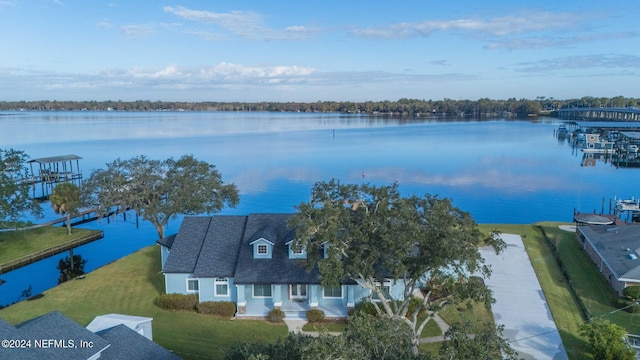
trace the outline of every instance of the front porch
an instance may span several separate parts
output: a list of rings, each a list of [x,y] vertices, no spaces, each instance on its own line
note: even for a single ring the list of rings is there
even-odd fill
[[[281,308],[285,314],[285,319],[306,320],[306,311],[313,309],[308,303],[304,302],[290,301],[285,301]],[[255,302],[246,302],[244,309],[244,313],[238,312],[236,315],[237,318],[266,318],[269,312],[274,308],[271,304]],[[340,304],[325,304],[316,308],[325,312],[325,318],[348,318],[348,311],[347,307]],[[242,305],[238,305],[239,310]]]
[[[347,301],[345,297],[327,299],[322,297],[320,285],[310,285],[302,291],[296,291],[292,292],[292,285],[271,285],[271,297],[255,297],[253,293],[250,285],[237,285],[238,289],[238,298],[237,305],[238,311],[236,315],[237,318],[265,318],[272,309],[279,308],[285,313],[285,318],[290,319],[295,319],[306,320],[306,311],[316,308],[323,311],[326,318],[346,318],[348,315],[348,305],[353,306],[353,303]],[[297,290],[301,290],[298,284]]]

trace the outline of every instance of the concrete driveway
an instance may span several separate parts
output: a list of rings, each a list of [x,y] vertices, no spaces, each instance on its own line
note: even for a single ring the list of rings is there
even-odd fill
[[[508,234],[501,234],[501,238],[507,243],[507,247],[503,253],[497,256],[492,248],[484,248],[480,250],[487,264],[491,265],[492,273],[490,280],[485,278],[485,282],[493,292],[496,302],[492,307],[496,323],[506,326],[504,334],[508,339],[515,350],[519,352],[519,357],[527,360],[532,359],[541,360],[545,359],[564,360],[568,358],[553,318],[520,236]]]

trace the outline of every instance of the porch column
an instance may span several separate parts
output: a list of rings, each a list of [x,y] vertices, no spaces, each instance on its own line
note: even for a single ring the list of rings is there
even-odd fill
[[[317,308],[319,303],[318,298],[318,294],[320,290],[320,285],[308,285],[308,297],[309,305],[313,308]]]
[[[355,302],[354,295],[355,287],[351,285],[345,285],[346,291],[346,295],[347,309],[351,309],[355,307]]]
[[[240,285],[236,284],[237,290],[237,310],[238,314],[245,314],[246,312],[245,288],[245,285]]]
[[[274,308],[278,308],[278,309],[282,308],[282,290],[285,285],[272,285]]]

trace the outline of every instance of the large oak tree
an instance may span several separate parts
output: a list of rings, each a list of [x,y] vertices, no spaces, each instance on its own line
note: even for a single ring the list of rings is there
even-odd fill
[[[191,155],[185,155],[175,161],[172,157],[162,161],[149,159],[145,156],[140,156],[127,160],[118,159],[108,164],[107,168],[94,171],[85,183],[84,193],[88,195],[88,204],[100,209],[102,214],[107,214],[113,210],[120,212],[132,209],[143,219],[153,224],[160,238],[165,237],[164,230],[169,220],[180,214],[191,215],[216,212],[222,209],[225,205],[233,207],[239,202],[238,192],[234,184],[225,184],[215,166],[196,159]]]
[[[25,164],[29,157],[22,151],[11,149],[0,149],[0,222],[3,222],[2,227],[9,227],[16,228],[24,224],[19,220],[28,214],[38,217],[42,217],[42,210],[39,203],[35,199],[29,195],[30,185],[27,180],[30,176]]]
[[[297,206],[298,212],[289,224],[296,230],[297,245],[307,249],[307,264],[309,269],[318,266],[323,286],[336,286],[350,279],[371,292],[370,298],[377,298],[373,303],[378,313],[407,323],[411,329],[414,354],[418,352],[418,337],[431,316],[449,303],[472,299],[490,304],[493,300],[490,291],[482,281],[474,281],[474,274],[489,276],[490,272],[478,250],[481,245],[493,245],[497,252],[503,249],[505,243],[493,234],[484,237],[471,215],[453,206],[450,200],[431,195],[402,197],[396,184],[385,186],[342,184],[335,180],[316,183],[313,187],[310,200]],[[394,297],[382,285],[389,281],[403,288],[402,295]],[[413,297],[420,299],[418,306],[410,306]],[[420,312],[426,312],[430,316],[419,317]]]

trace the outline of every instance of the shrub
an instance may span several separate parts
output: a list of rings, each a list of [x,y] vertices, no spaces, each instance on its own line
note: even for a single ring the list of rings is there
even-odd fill
[[[320,322],[324,320],[325,316],[325,312],[319,309],[312,309],[307,311],[306,312],[306,316],[308,321],[312,323]]]
[[[415,297],[411,297],[408,307],[407,316],[408,318],[412,316],[414,311],[418,308],[422,306],[422,300],[414,296]],[[425,315],[425,309],[423,306],[418,313],[419,318],[420,317]],[[399,301],[398,306],[402,303],[400,302]]]
[[[274,323],[278,323],[283,322],[285,316],[284,312],[281,309],[275,308],[268,312],[267,319],[268,321]]]
[[[198,303],[198,296],[195,294],[191,294],[187,295],[174,293],[172,294],[163,294],[158,297],[156,302],[159,307],[166,310],[183,310],[194,311],[197,303]]]
[[[207,302],[201,302],[196,305],[196,309],[198,313],[228,317],[234,316],[236,311],[236,307],[234,302],[217,302],[209,301]]]
[[[378,316],[378,314],[375,308],[374,304],[367,300],[363,300],[356,304],[356,305],[353,311],[353,314],[362,313],[373,316]]]

